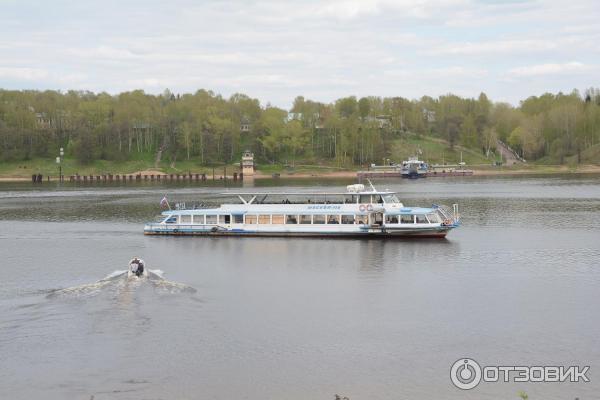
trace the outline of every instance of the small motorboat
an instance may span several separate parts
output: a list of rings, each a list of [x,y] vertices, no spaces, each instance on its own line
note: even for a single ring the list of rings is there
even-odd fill
[[[145,263],[141,258],[135,257],[129,262],[128,269],[128,278],[133,277],[148,277],[148,271],[146,267]]]

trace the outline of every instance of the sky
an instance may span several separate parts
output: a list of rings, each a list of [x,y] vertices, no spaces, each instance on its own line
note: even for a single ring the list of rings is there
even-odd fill
[[[192,93],[199,89],[211,90],[226,97],[236,93],[244,93],[265,103],[289,109],[298,94],[315,101],[330,102],[345,96],[400,96],[411,99],[450,93],[474,98],[484,91],[492,101],[504,101],[516,105],[528,96],[600,86],[600,3],[594,0],[545,1],[533,0],[413,0],[279,0],[252,1],[248,0],[197,1],[185,0],[108,0],[96,1],[0,0],[0,88],[105,91],[112,94],[137,89],[159,94],[167,88],[176,93]]]

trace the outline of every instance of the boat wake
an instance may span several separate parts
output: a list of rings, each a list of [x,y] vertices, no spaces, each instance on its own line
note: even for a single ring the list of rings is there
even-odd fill
[[[146,275],[138,277],[137,276],[128,274],[128,270],[116,270],[102,279],[93,283],[80,285],[51,291],[47,296],[48,298],[63,297],[86,297],[93,296],[112,291],[130,291],[142,286],[151,286],[155,291],[163,293],[194,293],[197,291],[193,287],[180,283],[166,280],[163,276],[164,271],[158,270],[148,270],[147,277]]]

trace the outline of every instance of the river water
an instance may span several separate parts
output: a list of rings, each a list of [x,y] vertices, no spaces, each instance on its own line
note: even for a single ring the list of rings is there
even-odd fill
[[[0,399],[272,399],[333,399],[336,394],[355,399],[515,399],[522,390],[532,399],[597,399],[600,385],[600,178],[587,176],[434,179],[378,182],[378,187],[396,190],[405,205],[460,204],[464,224],[443,240],[400,240],[144,237],[143,222],[155,218],[160,200],[166,192],[172,201],[204,200],[223,188],[202,186],[95,186],[0,184]],[[461,357],[471,357],[482,365],[589,365],[589,383],[482,383],[471,391],[462,391],[451,385],[450,366]],[[342,190],[349,181],[312,181],[255,181],[262,191]],[[160,284],[127,281],[120,273],[133,255],[141,256],[160,277]]]

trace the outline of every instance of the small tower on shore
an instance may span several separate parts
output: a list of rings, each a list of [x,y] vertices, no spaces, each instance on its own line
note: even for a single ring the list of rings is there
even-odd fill
[[[253,153],[248,150],[246,150],[243,154],[242,156],[241,165],[242,172],[244,177],[253,176],[254,174],[254,157]]]

